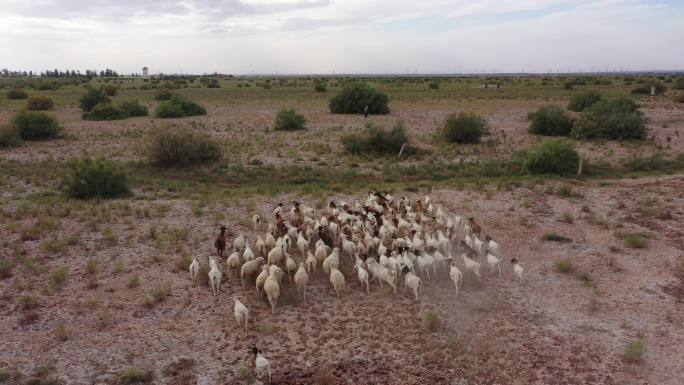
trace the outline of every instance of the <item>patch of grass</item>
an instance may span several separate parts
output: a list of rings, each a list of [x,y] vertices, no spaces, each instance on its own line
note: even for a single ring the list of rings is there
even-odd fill
[[[40,305],[41,304],[39,298],[32,296],[20,296],[19,301],[21,309],[25,311],[37,309]]]
[[[138,274],[134,274],[129,277],[129,279],[127,285],[128,288],[131,289],[138,287],[140,283],[140,279]]]
[[[563,222],[570,224],[571,224],[574,222],[574,218],[573,214],[569,211],[565,211],[563,214],[562,218]]]
[[[18,129],[15,125],[11,124],[8,124],[0,126],[0,148],[7,147],[16,147],[22,144],[22,139]]]
[[[8,97],[6,98],[15,100],[20,99],[24,99],[28,98],[28,95],[25,90],[24,90],[20,88],[12,88],[8,91],[7,96]]]
[[[69,339],[71,337],[72,333],[71,329],[67,328],[64,323],[61,322],[56,325],[54,333],[56,338],[60,341],[65,341]]]
[[[266,322],[264,322],[258,326],[258,331],[262,334],[267,335],[271,335],[277,332],[279,329],[276,325]]]
[[[155,116],[159,118],[176,118],[202,115],[206,115],[207,111],[204,107],[179,95],[173,95],[170,99],[159,103],[155,112]]]
[[[432,332],[437,331],[441,326],[441,319],[438,313],[431,311],[426,310],[420,314],[421,320],[421,326],[426,330]]]
[[[27,110],[43,111],[47,110],[51,110],[54,108],[54,104],[51,98],[42,96],[32,96],[28,98],[26,106]]]
[[[408,145],[408,139],[403,124],[397,123],[391,130],[387,130],[380,126],[370,123],[366,125],[365,130],[362,134],[350,134],[342,137],[342,142],[348,153],[355,154],[390,155],[397,155],[401,149],[402,145],[407,145],[403,153],[407,155],[414,151]]]
[[[3,279],[11,277],[13,274],[14,263],[8,258],[4,258],[0,259],[0,278]]]
[[[149,308],[150,308],[159,303],[163,302],[171,293],[171,285],[168,283],[164,283],[159,285],[158,285],[151,289],[146,297],[145,296],[144,305]]]
[[[623,233],[622,236],[625,246],[631,248],[640,249],[647,248],[649,241],[650,237],[646,234],[642,233]]]
[[[562,197],[572,197],[573,195],[573,190],[571,185],[567,184],[564,183],[559,186],[558,191],[558,195]]]
[[[554,232],[549,232],[551,233],[546,233],[542,236],[542,240],[547,241],[559,242],[560,243],[572,242],[572,239],[569,238],[558,234]]]
[[[136,367],[131,366],[124,369],[119,375],[119,380],[121,384],[128,384],[147,383],[151,382],[154,378],[153,372],[140,369]]]
[[[102,230],[102,238],[105,244],[110,247],[115,246],[118,242],[118,237],[111,227],[107,227]]]
[[[576,270],[576,268],[572,262],[567,258],[558,258],[554,263],[554,270],[559,273],[566,274],[574,273]]]
[[[99,259],[95,258],[96,257],[92,257],[90,258],[89,258],[86,264],[86,273],[89,275],[96,275],[98,271],[100,263]]]
[[[185,252],[180,254],[176,262],[175,266],[177,271],[182,272],[187,272],[191,263],[193,259],[191,254],[187,252]]]
[[[50,275],[50,283],[52,288],[57,291],[61,291],[66,283],[69,275],[67,267],[62,266],[54,269]]]
[[[238,370],[238,378],[242,381],[246,382],[247,384],[251,384],[255,382],[255,378],[252,372],[251,368],[250,368],[246,366],[241,366]]]
[[[643,356],[645,351],[645,347],[643,339],[639,338],[628,343],[623,354],[623,358],[626,362],[633,363],[639,363],[643,362]]]

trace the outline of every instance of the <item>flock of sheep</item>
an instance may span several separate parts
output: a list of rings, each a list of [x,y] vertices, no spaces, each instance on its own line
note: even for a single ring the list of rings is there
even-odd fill
[[[239,275],[243,288],[255,276],[256,295],[260,298],[265,294],[274,314],[281,292],[282,279],[287,272],[289,283],[294,283],[299,295],[305,298],[309,275],[322,271],[329,280],[337,296],[342,295],[348,279],[339,268],[342,263],[352,265],[362,289],[370,294],[370,281],[377,281],[381,289],[385,283],[395,292],[403,277],[404,290],[410,289],[417,302],[424,281],[432,281],[448,275],[457,293],[465,274],[477,280],[481,280],[481,268],[484,263],[490,273],[496,271],[501,275],[502,256],[500,246],[488,236],[481,240],[481,228],[473,218],[464,218],[446,213],[438,204],[433,204],[429,196],[412,201],[405,197],[395,200],[389,194],[372,191],[352,204],[330,201],[327,208],[317,215],[316,210],[295,200],[286,221],[284,204],[280,203],[273,212],[276,222],[269,222],[264,236],[258,235],[253,250],[243,233],[233,240],[233,253],[224,260],[226,245],[226,227],[222,225],[215,241],[216,255],[208,257],[209,268],[208,277],[214,295],[218,295],[224,272],[228,275],[228,280]],[[257,347],[253,347],[257,376],[272,378],[268,361]],[[237,297],[233,297],[235,320],[246,328],[250,311]],[[511,258],[514,276],[522,282],[524,270],[516,258]],[[200,267],[198,259],[194,258],[189,268],[192,280],[196,282]],[[252,219],[255,232],[259,233],[265,221],[257,213]]]

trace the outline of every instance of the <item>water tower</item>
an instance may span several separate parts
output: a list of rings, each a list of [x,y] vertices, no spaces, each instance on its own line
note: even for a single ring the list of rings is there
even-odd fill
[[[143,76],[147,78],[148,76],[149,78],[149,68],[147,67],[143,67],[142,70]]]

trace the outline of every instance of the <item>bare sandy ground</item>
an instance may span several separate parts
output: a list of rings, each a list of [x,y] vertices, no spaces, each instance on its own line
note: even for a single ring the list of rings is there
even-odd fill
[[[257,299],[251,286],[243,290],[238,282],[227,282],[225,274],[220,296],[213,298],[209,287],[191,284],[187,271],[174,266],[183,249],[201,257],[211,252],[216,218],[212,213],[221,212],[233,236],[244,231],[253,247],[255,236],[241,218],[259,209],[265,216],[278,201],[290,202],[293,197],[257,198],[250,209],[232,204],[209,204],[201,215],[194,214],[192,205],[184,200],[118,202],[75,208],[41,239],[22,241],[7,219],[0,228],[1,256],[15,258],[18,249],[38,266],[32,275],[15,266],[13,277],[0,280],[0,366],[28,374],[38,365],[53,364],[57,375],[70,384],[117,384],[121,370],[131,365],[155,371],[154,384],[242,384],[237,373],[241,366],[253,368],[252,344],[259,346],[271,363],[275,384],[635,384],[676,385],[684,383],[684,314],[683,299],[684,224],[684,176],[611,181],[607,183],[581,182],[573,187],[582,197],[560,198],[551,184],[503,191],[433,190],[432,198],[457,214],[478,216],[484,230],[502,245],[504,255],[518,258],[527,273],[523,284],[513,280],[510,264],[506,264],[502,276],[486,275],[481,284],[469,278],[457,297],[449,280],[428,281],[419,303],[403,291],[395,296],[373,284],[370,297],[365,295],[353,276],[347,276],[348,287],[342,298],[336,298],[326,278],[319,274],[312,277],[306,300],[298,300],[288,287],[277,313],[273,316],[266,302]],[[232,314],[232,295],[240,295],[252,314],[248,331],[237,327]],[[654,234],[646,249],[628,249],[616,233],[644,231]],[[171,296],[150,309],[142,305],[145,294],[162,283],[171,284]],[[46,253],[39,245],[47,239],[60,239],[76,233],[79,242],[62,252]],[[62,292],[48,288],[48,272],[59,266],[68,266],[70,276]],[[642,363],[628,363],[622,358],[627,343],[643,337],[645,351]],[[39,298],[38,318],[28,322],[17,298],[28,294]],[[187,228],[187,236],[163,246],[150,236],[152,227],[161,235],[180,227]],[[420,312],[428,310],[440,314],[441,326],[433,333],[421,327]],[[561,274],[553,270],[554,260],[568,257],[577,268],[577,274]],[[569,243],[542,242],[541,235],[553,231],[574,239]],[[95,285],[86,271],[87,259],[94,257],[101,261]],[[72,333],[65,342],[55,337],[55,328],[62,322]],[[103,229],[110,226],[118,241],[107,244],[103,239]],[[140,274],[140,286],[126,287],[132,274]],[[92,224],[99,211],[109,211],[112,215]],[[573,224],[559,220],[566,211],[574,216]],[[36,218],[22,216],[17,225],[34,223]],[[658,207],[657,215],[643,207]],[[147,207],[152,215],[139,214]]]

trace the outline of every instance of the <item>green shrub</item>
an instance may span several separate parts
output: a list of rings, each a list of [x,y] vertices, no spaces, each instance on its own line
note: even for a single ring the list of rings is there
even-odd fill
[[[539,108],[536,112],[532,112],[528,114],[528,118],[531,122],[530,126],[528,131],[533,134],[551,136],[566,136],[570,135],[573,126],[573,122],[569,115],[560,107],[551,105],[547,105]]]
[[[559,273],[567,274],[575,272],[576,268],[572,262],[568,259],[566,258],[559,258],[561,259],[557,259],[554,263],[554,270]]]
[[[546,233],[542,236],[542,240],[547,241],[557,242],[561,243],[572,242],[572,239],[569,238],[558,234],[554,232],[549,232],[551,233]]]
[[[105,94],[102,90],[93,88],[88,88],[79,100],[80,107],[83,111],[88,112],[92,109],[97,105],[101,103],[107,103],[111,101]]]
[[[600,100],[584,111],[581,117],[577,121],[572,131],[572,136],[583,139],[594,139],[601,138],[605,139],[626,140],[632,139],[641,140],[646,139],[647,131],[642,114],[639,110],[638,106],[632,99],[624,97],[613,98]]]
[[[148,155],[151,161],[163,167],[182,167],[201,163],[214,162],[220,159],[221,155],[221,148],[215,141],[209,138],[203,133],[185,127],[179,128],[172,128],[168,127],[155,130],[150,136],[147,148]]]
[[[365,127],[365,131],[361,134],[350,134],[342,137],[342,142],[347,152],[354,154],[394,155],[398,154],[403,144],[406,143],[407,147],[403,151],[408,154],[414,151],[408,145],[408,141],[403,124],[398,123],[389,131],[380,126],[368,123]]]
[[[118,89],[115,85],[111,84],[105,84],[102,88],[106,95],[110,96],[114,96],[117,93]]]
[[[643,361],[643,356],[645,349],[644,344],[642,339],[638,339],[630,342],[626,347],[623,356],[624,360],[631,363],[639,363]]]
[[[571,96],[568,106],[568,110],[576,112],[580,112],[584,110],[602,99],[602,94],[596,91],[590,90]]]
[[[22,143],[22,139],[18,128],[13,124],[8,124],[0,127],[0,148],[7,147],[14,147],[18,146]]]
[[[280,131],[288,131],[301,130],[305,129],[306,119],[301,115],[296,113],[294,109],[288,109],[279,111],[276,116],[275,126],[275,130]]]
[[[439,316],[436,312],[430,311],[424,311],[420,314],[421,316],[421,323],[423,328],[428,331],[432,332],[436,331],[440,328],[441,324],[441,320]]]
[[[642,249],[648,247],[649,237],[648,235],[641,233],[626,233],[621,235],[624,241],[625,246],[631,248]]]
[[[442,135],[445,140],[450,143],[479,143],[481,136],[485,134],[487,130],[487,123],[485,119],[478,115],[473,113],[464,113],[462,112],[457,115],[453,114],[450,115],[446,118],[442,128]]]
[[[316,82],[314,86],[314,90],[317,92],[325,92],[327,91],[327,87],[325,82],[319,81],[321,82]]]
[[[54,108],[54,104],[51,98],[42,96],[30,96],[27,101],[27,109],[30,110],[40,111],[51,110]]]
[[[579,163],[579,155],[572,144],[564,140],[551,140],[540,144],[525,153],[523,164],[522,166],[524,171],[531,174],[555,174],[565,176],[574,174],[577,171]]]
[[[672,161],[665,158],[659,153],[655,153],[650,156],[646,157],[638,156],[633,156],[624,161],[624,166],[630,171],[664,171],[669,169],[671,165]]]
[[[64,187],[66,194],[72,198],[80,199],[99,198],[114,198],[124,196],[129,193],[128,184],[128,179],[122,167],[113,161],[103,158],[99,158],[93,159],[85,156],[85,158],[73,159],[69,165],[72,172],[64,179]]]
[[[179,95],[173,95],[170,99],[159,104],[155,113],[158,118],[172,118],[202,115],[206,115],[206,109],[199,105]]]
[[[332,97],[329,102],[329,109],[331,113],[354,114],[363,113],[365,106],[368,106],[368,114],[388,114],[389,112],[387,95],[363,83],[354,83],[347,86],[338,94]]]
[[[439,89],[440,86],[439,81],[435,80],[433,80],[428,83],[429,90],[430,89]]]
[[[173,91],[167,88],[161,88],[156,91],[155,99],[160,100],[169,100],[174,95]]]
[[[118,107],[119,110],[128,117],[133,117],[146,116],[148,115],[148,111],[147,107],[143,105],[136,99],[132,99],[130,100],[125,100],[120,103]]]
[[[4,258],[0,259],[0,279],[8,278],[12,276],[13,274],[14,263],[8,258]]]
[[[39,111],[35,111],[21,110],[15,114],[10,123],[10,125],[14,125],[22,139],[27,140],[42,140],[55,138],[59,136],[61,129],[57,120],[53,115]]]
[[[636,88],[631,91],[632,94],[644,94],[651,95],[651,88],[655,86],[655,95],[661,95],[665,92],[666,88],[661,82],[655,79],[651,79],[646,81],[643,86]]]
[[[50,281],[51,287],[55,290],[59,291],[63,289],[64,285],[65,285],[69,275],[67,268],[62,266],[55,269],[50,275]]]
[[[135,367],[129,367],[120,372],[119,379],[121,384],[128,384],[147,383],[151,382],[154,378],[152,371],[144,371]]]
[[[684,90],[684,77],[680,76],[675,80],[673,85],[672,88],[678,90]]]
[[[13,88],[8,91],[7,96],[8,99],[24,99],[28,98],[28,94],[23,89],[19,88]]]
[[[87,120],[103,121],[104,120],[117,120],[124,119],[127,117],[121,110],[116,107],[111,103],[107,102],[108,103],[100,103],[95,106],[87,113],[83,114],[83,118]]]

